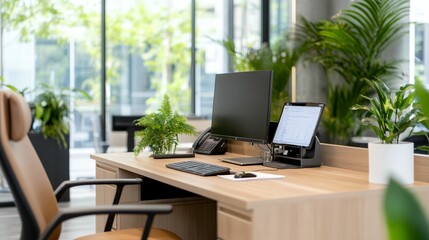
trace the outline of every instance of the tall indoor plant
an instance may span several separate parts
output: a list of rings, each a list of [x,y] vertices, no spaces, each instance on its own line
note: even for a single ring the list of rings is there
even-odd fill
[[[301,44],[297,39],[292,39],[286,36],[285,36],[270,46],[268,43],[263,43],[260,48],[243,47],[242,49],[238,49],[232,40],[222,41],[221,43],[225,48],[233,59],[233,65],[235,70],[240,71],[263,70],[273,70],[273,90],[272,97],[271,120],[276,121],[280,118],[281,111],[283,106],[286,101],[291,101],[288,89],[289,85],[289,81],[291,77],[292,69],[296,64],[305,50],[306,45]]]
[[[375,92],[375,97],[360,95],[369,102],[369,105],[354,105],[351,110],[364,110],[364,116],[361,121],[364,126],[369,126],[381,141],[379,142],[370,142],[368,146],[369,158],[369,182],[374,183],[387,184],[388,179],[391,175],[404,184],[412,184],[414,181],[414,144],[411,142],[404,142],[400,141],[400,135],[413,128],[424,119],[421,115],[419,109],[414,106],[415,95],[414,91],[414,85],[408,84],[402,86],[396,91],[392,91],[385,83],[378,79],[370,80],[365,79],[367,83]]]
[[[134,149],[134,154],[137,156],[146,147],[150,147],[154,154],[159,154],[174,153],[178,144],[178,135],[181,134],[195,135],[196,131],[194,127],[188,124],[186,118],[177,113],[173,112],[168,96],[164,95],[163,103],[156,113],[152,113],[137,120],[135,124],[144,128],[144,130],[136,132],[136,136],[140,137],[141,139]]]
[[[327,96],[328,100],[323,119],[322,124],[329,137],[329,142],[343,144],[347,144],[358,129],[358,116],[349,110],[352,105],[365,103],[366,99],[359,98],[359,94],[369,95],[372,89],[364,79],[371,79],[375,77],[386,79],[390,76],[401,74],[398,67],[399,59],[385,59],[386,50],[406,34],[408,25],[404,20],[408,16],[409,8],[409,1],[405,0],[363,0],[361,1],[353,1],[349,7],[343,10],[330,20],[324,20],[316,22],[311,22],[302,17],[299,28],[301,35],[310,46],[308,54],[310,59],[322,65],[326,71],[328,90]]]

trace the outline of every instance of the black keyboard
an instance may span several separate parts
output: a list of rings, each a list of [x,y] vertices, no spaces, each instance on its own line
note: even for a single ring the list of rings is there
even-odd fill
[[[211,176],[216,175],[229,174],[230,172],[230,168],[216,165],[202,162],[189,160],[190,161],[185,161],[172,163],[170,164],[166,164],[166,167],[169,168],[181,171],[198,175],[203,176]]]

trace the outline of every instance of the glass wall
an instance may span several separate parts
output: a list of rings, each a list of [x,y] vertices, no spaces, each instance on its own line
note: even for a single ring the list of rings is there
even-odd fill
[[[260,0],[244,1],[234,1],[233,9],[229,9],[229,1],[195,1],[195,85],[192,84],[190,69],[192,40],[191,1],[164,1],[108,1],[107,24],[107,29],[115,29],[113,36],[107,35],[109,47],[108,57],[117,69],[110,69],[108,100],[110,114],[123,114],[140,115],[155,111],[160,105],[163,94],[168,94],[174,108],[183,114],[210,117],[215,73],[228,71],[227,54],[219,42],[229,38],[229,23],[234,25],[233,31],[234,39],[238,46],[257,46],[260,42]],[[228,22],[229,11],[234,11],[234,20]],[[192,88],[195,88],[195,104],[191,101]],[[192,103],[195,105],[195,112],[192,112]]]
[[[410,59],[414,59],[414,61],[411,60],[410,64],[411,68],[411,74],[414,74],[415,79],[422,79],[429,87],[429,13],[425,10],[429,8],[429,3],[424,0],[412,0],[411,2],[410,21],[414,24],[411,24],[410,29],[410,42],[415,44],[410,44],[411,50],[411,54]]]
[[[147,0],[143,1],[129,0],[106,0],[106,91],[107,127],[109,132],[111,115],[141,115],[156,111],[160,104],[164,94],[168,94],[175,110],[185,115],[211,117],[215,73],[231,71],[228,55],[220,41],[233,38],[237,48],[250,47],[259,47],[261,43],[261,0],[184,0],[180,1],[168,0]],[[88,101],[77,97],[70,100],[71,113],[70,149],[93,148],[100,141],[101,85],[101,1],[65,0],[16,1],[13,5],[2,4],[2,13],[4,29],[1,38],[1,74],[5,83],[13,85],[24,92],[29,102],[34,98],[36,89],[45,84],[61,88],[69,87],[82,89],[88,92],[92,99]],[[270,32],[274,40],[281,35],[288,22],[288,0],[271,0],[270,5]],[[192,48],[195,48],[195,74],[192,74]],[[0,192],[6,188],[4,181],[0,181]],[[196,11],[192,12],[193,3]]]
[[[109,120],[111,114],[139,115],[156,111],[164,94],[169,94],[174,108],[184,114],[210,117],[215,73],[229,71],[227,53],[219,42],[233,36],[237,49],[248,47],[259,47],[261,43],[261,0],[211,1],[195,0],[181,1],[164,0],[142,1],[129,0],[123,1],[106,1],[106,37],[107,97],[106,101]],[[6,83],[14,85],[19,89],[27,89],[27,98],[34,98],[32,90],[44,83],[59,87],[77,87],[85,90],[93,97],[90,102],[72,101],[72,147],[87,147],[92,144],[94,135],[91,131],[98,122],[97,118],[100,114],[101,97],[100,92],[100,60],[101,48],[100,42],[101,26],[100,1],[62,0],[55,3],[55,11],[42,19],[28,19],[29,23],[20,22],[15,18],[17,27],[5,28],[3,39],[3,66],[2,75]],[[277,39],[286,28],[288,20],[288,1],[277,0],[271,2],[270,32],[273,39]],[[195,41],[195,79],[191,79],[191,52],[193,37]],[[195,1],[195,36],[192,36],[192,18],[191,5]],[[40,11],[48,7],[35,1],[35,6]],[[192,88],[195,88],[195,102],[192,101]],[[35,26],[29,30],[30,23]],[[47,29],[44,24],[51,23]],[[58,17],[61,21],[52,21]]]
[[[278,0],[270,0],[270,14],[269,19],[270,23],[269,25],[270,43],[272,44],[276,42],[281,39],[284,34],[289,31],[291,21],[290,6],[290,1]]]

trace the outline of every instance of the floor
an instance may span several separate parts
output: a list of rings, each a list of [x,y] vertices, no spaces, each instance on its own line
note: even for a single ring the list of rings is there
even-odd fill
[[[91,178],[95,177],[95,162],[89,158],[89,154],[92,153],[92,149],[72,149],[70,153],[70,179]],[[15,207],[5,207],[0,209],[0,239],[20,239],[21,223],[17,211]],[[74,219],[68,221],[63,224],[63,228],[60,239],[64,240],[73,239],[77,237],[92,233],[95,233],[95,216],[89,216]],[[71,198],[70,202],[64,203],[60,203],[60,208],[73,207],[88,207],[95,206],[95,187],[81,186],[71,190]],[[10,200],[11,196],[7,193],[7,189],[0,189],[0,202]]]

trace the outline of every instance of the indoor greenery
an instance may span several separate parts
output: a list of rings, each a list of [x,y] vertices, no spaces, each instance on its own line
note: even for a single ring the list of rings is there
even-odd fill
[[[143,127],[143,130],[136,132],[136,136],[140,137],[141,139],[134,149],[134,154],[137,156],[146,147],[150,147],[154,154],[163,154],[171,152],[174,153],[178,143],[178,135],[181,134],[195,135],[196,131],[194,127],[188,124],[186,118],[177,113],[173,112],[168,95],[165,95],[161,106],[156,113],[152,113],[136,120],[136,125]]]
[[[61,146],[65,148],[68,146],[66,136],[69,132],[69,125],[67,121],[70,112],[69,107],[69,103],[70,95],[75,92],[81,94],[86,99],[92,99],[85,91],[79,89],[61,88],[57,89],[47,84],[41,84],[37,89],[31,90],[25,88],[21,90],[13,85],[4,83],[4,79],[0,77],[0,84],[5,87],[24,96],[27,94],[36,94],[35,99],[29,103],[30,108],[32,111],[33,119],[36,123],[32,126],[32,130],[36,132],[41,132],[45,138],[53,138]]]
[[[425,118],[423,119],[422,124],[428,131],[429,129],[429,104],[428,106],[429,100],[429,90],[426,89],[424,85],[421,81],[417,79],[415,85],[415,91],[416,101],[421,111]],[[421,131],[415,134],[418,135],[422,135],[429,141],[428,133],[425,131]],[[417,147],[420,150],[425,151],[429,153],[429,145],[423,146],[425,145]]]
[[[260,48],[254,48],[246,47],[238,50],[232,40],[222,41],[221,44],[225,47],[229,54],[233,59],[233,65],[235,70],[240,71],[263,70],[273,70],[273,88],[272,97],[271,120],[276,121],[279,119],[283,105],[286,101],[291,100],[287,90],[293,66],[295,66],[300,57],[305,50],[305,46],[298,44],[298,41],[293,41],[284,36],[270,47],[267,43],[263,43]],[[297,45],[292,47],[292,44]]]
[[[384,212],[388,234],[388,238],[391,240],[396,240],[411,239],[418,240],[429,239],[429,223],[424,210],[419,203],[415,196],[408,190],[392,179],[391,179],[384,195]]]
[[[369,126],[381,141],[380,142],[390,144],[400,142],[400,135],[411,128],[412,129],[424,119],[421,115],[419,108],[413,106],[415,98],[414,85],[410,84],[403,85],[397,91],[393,91],[382,81],[378,79],[371,80],[365,79],[366,83],[376,92],[376,97],[372,97],[360,95],[369,102],[369,105],[362,105],[356,104],[350,109],[355,110],[362,110],[365,112],[365,116],[360,122],[365,126]]]
[[[322,124],[332,143],[347,144],[357,130],[358,116],[353,112],[349,111],[350,107],[356,104],[363,104],[366,100],[358,97],[362,93],[366,95],[370,93],[371,89],[363,79],[383,78],[400,74],[397,59],[385,59],[383,55],[388,47],[394,43],[406,33],[407,22],[403,20],[409,15],[409,0],[363,0],[361,1],[353,1],[349,7],[343,10],[330,20],[324,20],[317,22],[311,22],[302,17],[299,29],[301,35],[310,47],[309,58],[323,66],[327,73],[328,95],[328,103],[325,109]]]
[[[391,178],[385,192],[383,201],[385,218],[388,234],[388,238],[391,240],[414,239],[429,239],[429,223],[425,211],[411,191],[407,189]],[[429,102],[429,92],[419,80],[417,80],[415,86],[415,99],[426,121],[429,119],[429,105],[426,104]]]
[[[40,130],[45,138],[53,138],[62,146],[66,148],[67,146],[67,141],[66,137],[69,132],[69,124],[67,120],[70,112],[69,103],[70,95],[74,92],[78,92],[83,95],[86,99],[90,99],[90,96],[84,91],[77,89],[63,88],[55,90],[52,86],[43,83],[40,88],[36,90],[36,96],[33,102],[30,103],[30,107],[34,109],[34,118],[38,126],[35,130]]]

